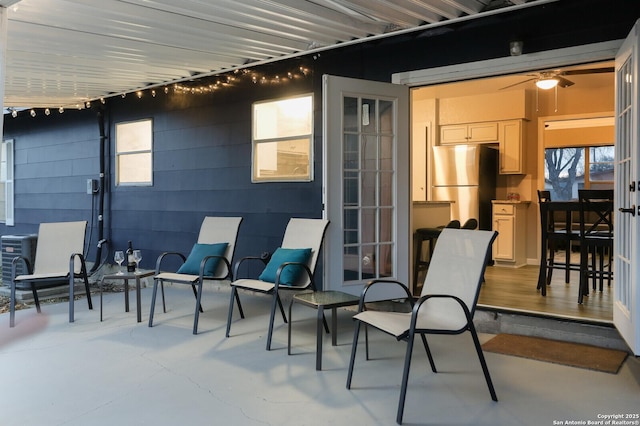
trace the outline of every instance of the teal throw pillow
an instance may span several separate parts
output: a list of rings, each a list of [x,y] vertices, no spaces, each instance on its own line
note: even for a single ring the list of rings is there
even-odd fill
[[[311,248],[297,249],[278,248],[273,254],[269,262],[264,270],[259,277],[260,280],[268,282],[275,282],[276,278],[276,273],[281,264],[288,262],[292,262],[306,264],[311,254]],[[283,269],[280,275],[280,284],[290,286],[294,285],[304,271],[303,267],[296,265],[289,265]]]
[[[199,275],[201,262],[205,256],[224,256],[228,243],[202,244],[197,243],[193,247],[188,257],[183,265],[179,269],[176,273],[195,275]],[[220,259],[221,258],[212,258],[207,261],[204,272],[204,276],[212,276],[217,269]]]

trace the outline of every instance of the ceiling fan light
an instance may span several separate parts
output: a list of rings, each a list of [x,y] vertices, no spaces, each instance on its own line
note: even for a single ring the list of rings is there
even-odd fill
[[[545,90],[551,89],[557,86],[558,84],[558,79],[556,78],[544,78],[537,80],[535,84],[539,88]]]

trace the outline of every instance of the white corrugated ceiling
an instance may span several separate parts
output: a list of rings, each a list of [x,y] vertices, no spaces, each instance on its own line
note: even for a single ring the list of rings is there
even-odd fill
[[[466,19],[546,3],[553,0],[19,0],[0,0],[0,4],[8,8],[4,108],[53,107],[81,105],[87,101],[180,81],[289,57],[403,31],[437,25],[453,20]]]

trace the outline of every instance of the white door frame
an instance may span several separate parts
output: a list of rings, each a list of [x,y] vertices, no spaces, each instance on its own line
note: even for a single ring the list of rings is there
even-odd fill
[[[640,241],[638,231],[640,196],[638,187],[640,183],[640,146],[637,140],[640,134],[639,99],[640,24],[638,20],[620,49],[615,61],[616,79],[616,131],[614,225],[614,272],[615,282],[613,306],[613,317],[615,326],[635,355],[640,355],[640,259]],[[629,209],[625,213],[620,209]]]
[[[411,71],[393,74],[392,79],[393,83],[411,86],[422,86],[516,73],[540,69],[551,68],[584,63],[614,60],[625,40],[615,40],[606,42],[585,45],[502,58],[429,69]],[[633,317],[625,317],[626,325],[624,330],[621,320],[615,318],[620,316],[621,310],[617,313],[614,305],[614,322],[622,334],[628,334],[625,339],[636,355],[640,355],[640,285],[636,282],[632,282],[633,291],[631,304],[634,308]],[[634,248],[632,263],[635,267],[632,280],[640,280],[640,240],[633,233],[630,243]],[[640,188],[636,188],[635,197],[635,204],[636,210],[640,202]],[[638,81],[638,64],[636,63],[636,74],[633,81]],[[640,185],[640,170],[636,178],[636,185]],[[636,123],[635,131],[637,136],[640,123]],[[637,144],[635,148],[636,155],[640,155]],[[638,90],[636,89],[635,94],[637,107]],[[637,29],[640,24],[636,23],[633,32]],[[619,228],[615,228],[616,234],[620,232]],[[632,228],[637,232],[637,224]],[[635,115],[637,121],[638,114],[636,110]],[[638,55],[638,46],[635,51]],[[618,185],[618,177],[615,184]],[[618,240],[618,235],[614,236]]]
[[[323,196],[325,215],[331,222],[325,238],[324,275],[324,289],[341,291],[360,296],[362,288],[369,279],[356,279],[344,282],[345,258],[354,256],[345,256],[343,196],[344,192],[343,149],[344,132],[343,127],[344,97],[382,99],[393,102],[393,119],[392,174],[391,194],[392,220],[390,258],[392,266],[392,276],[384,276],[408,283],[410,265],[409,258],[410,235],[409,222],[410,209],[409,144],[409,90],[406,86],[334,76],[324,75],[323,81]],[[368,264],[376,259],[362,253],[361,261]],[[361,235],[361,225],[358,221],[357,232]],[[363,245],[362,238],[358,238],[356,245]],[[375,294],[376,298],[386,296]],[[355,262],[361,260],[355,256]]]

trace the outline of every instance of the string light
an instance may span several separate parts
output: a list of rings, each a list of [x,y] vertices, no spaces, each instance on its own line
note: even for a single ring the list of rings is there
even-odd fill
[[[310,69],[301,66],[292,71],[286,72],[285,77],[280,74],[275,74],[271,76],[247,68],[243,69],[237,69],[229,73],[219,75],[215,82],[198,85],[186,83],[177,83],[165,86],[161,90],[167,95],[172,91],[178,94],[185,94],[200,95],[209,94],[220,90],[224,88],[230,88],[239,84],[244,80],[248,79],[254,84],[260,83],[261,85],[274,84],[283,84],[297,80],[306,77],[310,74]],[[91,99],[74,105],[79,110],[91,107]],[[145,89],[141,89],[134,92],[139,100],[144,96]],[[11,112],[12,117],[16,118],[19,112],[14,108],[8,108]],[[149,90],[150,95],[155,98],[157,95],[156,87]],[[108,101],[103,97],[99,97],[99,102],[104,105]],[[43,109],[45,115],[49,116],[51,112],[49,108]],[[36,110],[31,108],[30,113],[32,117],[36,117]],[[60,114],[64,113],[65,108],[61,106],[57,109]],[[120,93],[121,98],[126,98],[128,92]]]

